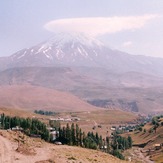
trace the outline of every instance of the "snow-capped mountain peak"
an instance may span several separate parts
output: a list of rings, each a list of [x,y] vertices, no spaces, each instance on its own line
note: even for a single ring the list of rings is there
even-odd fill
[[[73,43],[79,43],[87,46],[91,46],[91,47],[96,45],[97,47],[97,45],[100,46],[104,46],[104,44],[98,40],[90,36],[85,35],[81,33],[59,33],[57,34],[56,34],[46,42],[50,45],[55,44],[59,45],[57,46],[61,46],[61,47],[68,43],[72,42]]]
[[[55,63],[59,61],[61,63],[76,63],[76,65],[78,61],[82,62],[85,60],[94,60],[93,58],[98,56],[99,55],[101,50],[104,46],[104,44],[98,40],[92,37],[87,36],[82,34],[73,33],[58,33],[60,34],[55,34],[52,38],[31,48],[22,50],[18,52],[11,56],[12,60],[21,60],[21,61],[25,59],[27,63],[29,59],[30,60],[36,60],[35,63],[40,61],[48,63],[51,62]]]
[[[97,67],[106,68],[111,71],[124,72],[132,71],[148,73],[150,74],[152,72],[155,74],[163,74],[162,71],[163,59],[152,58],[150,57],[138,56],[130,55],[126,53],[115,50],[111,50],[102,43],[96,39],[91,37],[80,34],[61,33],[54,36],[48,40],[30,48],[22,50],[12,55],[7,59],[5,67],[9,68],[10,67],[22,67],[41,66],[45,67],[50,66],[76,66]],[[153,69],[154,65],[157,68]]]

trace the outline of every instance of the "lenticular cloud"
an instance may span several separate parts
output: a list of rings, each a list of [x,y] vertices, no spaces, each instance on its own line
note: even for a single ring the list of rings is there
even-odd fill
[[[45,24],[44,27],[49,31],[57,33],[66,32],[72,32],[88,34],[94,36],[102,35],[108,33],[114,33],[126,30],[132,30],[139,29],[143,27],[151,20],[158,17],[158,15],[145,15],[141,16],[137,16],[119,17],[93,17],[87,18],[89,17],[82,18],[78,18],[60,19],[51,21]]]

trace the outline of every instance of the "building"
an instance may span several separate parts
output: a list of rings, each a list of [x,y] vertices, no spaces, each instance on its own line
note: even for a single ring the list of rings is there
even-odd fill
[[[162,144],[155,144],[154,146],[156,150],[158,150],[162,148]]]
[[[55,141],[57,138],[59,134],[59,131],[51,131],[50,134],[51,141]]]
[[[10,128],[14,131],[23,131],[23,128],[22,128],[18,126]]]

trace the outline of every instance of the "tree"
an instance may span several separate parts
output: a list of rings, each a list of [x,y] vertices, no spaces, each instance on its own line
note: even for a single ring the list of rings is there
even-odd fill
[[[66,134],[67,144],[71,145],[72,142],[71,133],[70,127],[68,123],[67,122],[66,129]]]
[[[61,125],[59,121],[53,120],[49,120],[49,125],[57,130],[59,129]]]
[[[2,114],[1,115],[1,121],[2,129],[4,129],[4,124],[5,126],[4,122],[5,124],[4,119],[5,121],[5,117],[4,113]]]
[[[81,129],[80,127],[79,134],[79,143],[78,146],[79,144],[82,148],[83,144],[83,134]]]
[[[78,124],[76,124],[76,145],[78,146],[80,143],[80,130]]]
[[[100,139],[98,133],[96,132],[95,138],[96,136],[96,141],[97,145],[99,145]]]
[[[107,151],[108,154],[110,151],[110,143],[108,135],[106,138]]]
[[[153,128],[155,131],[156,134],[156,131],[159,125],[158,121],[157,124],[156,122]]]
[[[142,127],[140,125],[138,129],[140,131],[142,131]]]
[[[132,140],[131,136],[128,136],[127,140],[128,139],[129,148],[133,147],[132,146],[133,141]]]
[[[71,145],[76,145],[76,141],[75,130],[74,123],[72,123],[71,126]]]
[[[125,159],[123,155],[121,154],[119,150],[113,150],[113,151],[112,155],[115,156],[120,159],[124,160]]]

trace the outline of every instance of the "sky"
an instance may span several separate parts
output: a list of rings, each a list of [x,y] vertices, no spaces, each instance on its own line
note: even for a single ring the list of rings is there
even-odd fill
[[[51,37],[56,33],[65,32],[78,32],[95,37],[111,48],[123,51],[135,55],[144,55],[156,57],[163,57],[163,0],[81,0],[11,0],[0,0],[0,57],[4,56],[8,56],[24,48],[28,48],[46,40]]]

